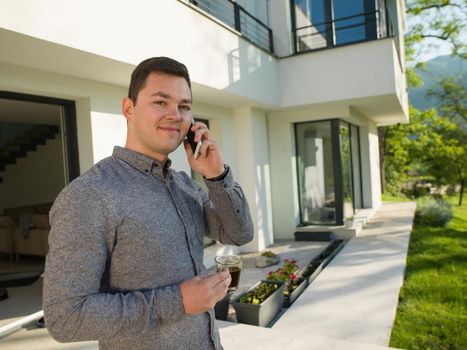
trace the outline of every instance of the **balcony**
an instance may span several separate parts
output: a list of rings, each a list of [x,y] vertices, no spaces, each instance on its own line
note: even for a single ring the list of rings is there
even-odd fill
[[[394,33],[393,25],[387,9],[384,13],[380,10],[375,11],[344,17],[330,21],[300,27],[292,30],[294,49],[294,53],[299,53],[351,44],[390,37],[394,37],[397,42],[398,38]],[[398,49],[399,44],[395,45]]]
[[[258,19],[252,15],[241,6],[230,0],[189,0],[189,2],[231,27],[240,33],[244,39],[273,55],[274,52],[272,30]]]

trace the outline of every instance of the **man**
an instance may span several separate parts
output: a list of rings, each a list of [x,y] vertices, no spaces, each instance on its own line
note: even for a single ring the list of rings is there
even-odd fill
[[[225,244],[243,245],[253,238],[253,227],[246,200],[240,186],[233,181],[231,170],[223,162],[221,151],[204,124],[196,123],[192,126],[192,98],[190,81],[186,66],[165,56],[142,61],[132,74],[128,97],[123,99],[122,109],[127,122],[127,140],[125,148],[115,147],[113,155],[101,161],[65,188],[55,201],[50,213],[51,228],[45,272],[43,304],[46,324],[52,336],[59,341],[99,340],[99,349],[222,349],[212,307],[225,296],[231,277],[227,270],[208,276],[203,265],[203,238],[204,234]],[[204,176],[209,195],[185,173],[173,170],[168,156],[183,142],[191,169]],[[190,127],[195,133],[195,141],[202,140],[200,156],[196,159],[185,137]]]

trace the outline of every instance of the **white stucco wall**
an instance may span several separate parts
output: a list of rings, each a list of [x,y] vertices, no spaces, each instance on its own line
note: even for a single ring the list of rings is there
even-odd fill
[[[276,55],[280,56],[286,56],[292,54],[292,49],[293,45],[291,31],[291,21],[289,0],[269,0],[270,26],[273,32],[274,44],[274,48]]]
[[[250,44],[231,31],[193,9],[187,2],[171,0],[140,0],[137,7],[124,0],[105,0],[101,1],[87,0],[76,1],[44,0],[40,1],[28,0],[0,0],[0,28],[24,34],[120,61],[135,65],[147,57],[158,56],[172,57],[186,64],[190,72],[193,83],[199,84],[226,91],[267,103],[273,103],[278,100],[279,88],[276,62],[270,55]],[[260,81],[262,88],[257,88]],[[101,21],[105,16],[105,24]]]
[[[280,60],[279,66],[282,97],[281,106],[287,106],[308,105],[314,103],[354,99],[371,96],[385,95],[395,92],[394,70],[387,67],[394,67],[394,60],[392,38],[362,43],[288,57]]]
[[[369,154],[371,174],[371,179],[372,199],[371,208],[378,208],[381,204],[381,193],[380,170],[379,143],[378,135],[376,126],[370,124],[368,138],[369,136]]]
[[[235,139],[236,161],[238,168],[237,180],[241,184],[247,198],[249,204],[255,230],[255,236],[252,242],[241,248],[243,252],[248,252],[260,250],[273,243],[273,230],[271,204],[270,175],[270,167],[268,146],[266,118],[264,111],[257,110],[249,108],[243,108],[234,110],[234,127]]]
[[[31,151],[27,153],[27,157],[22,158],[18,158],[16,164],[7,165],[5,171],[0,174],[3,178],[3,182],[0,185],[0,211],[7,208],[36,204],[53,202],[58,194],[65,185],[64,167],[61,136],[57,135],[54,139],[47,140],[46,145],[38,145],[36,151]]]

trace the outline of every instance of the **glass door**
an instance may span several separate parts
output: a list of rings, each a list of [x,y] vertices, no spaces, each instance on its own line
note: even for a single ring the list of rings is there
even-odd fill
[[[328,120],[321,122],[313,122],[300,124],[296,124],[297,169],[298,173],[300,211],[301,215],[301,222],[304,224],[331,224],[336,223],[336,215],[334,181],[333,158],[331,134],[331,124]]]

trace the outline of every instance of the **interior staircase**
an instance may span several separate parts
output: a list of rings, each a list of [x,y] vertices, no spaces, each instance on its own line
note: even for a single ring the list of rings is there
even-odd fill
[[[54,139],[60,130],[58,125],[46,125],[40,124],[42,125],[35,125],[32,130],[27,131],[17,137],[13,140],[9,142],[4,146],[0,148],[0,183],[3,182],[2,172],[6,170],[6,165],[16,164],[17,159],[20,158],[26,157],[28,152],[36,151],[38,145],[45,145],[48,139]]]

